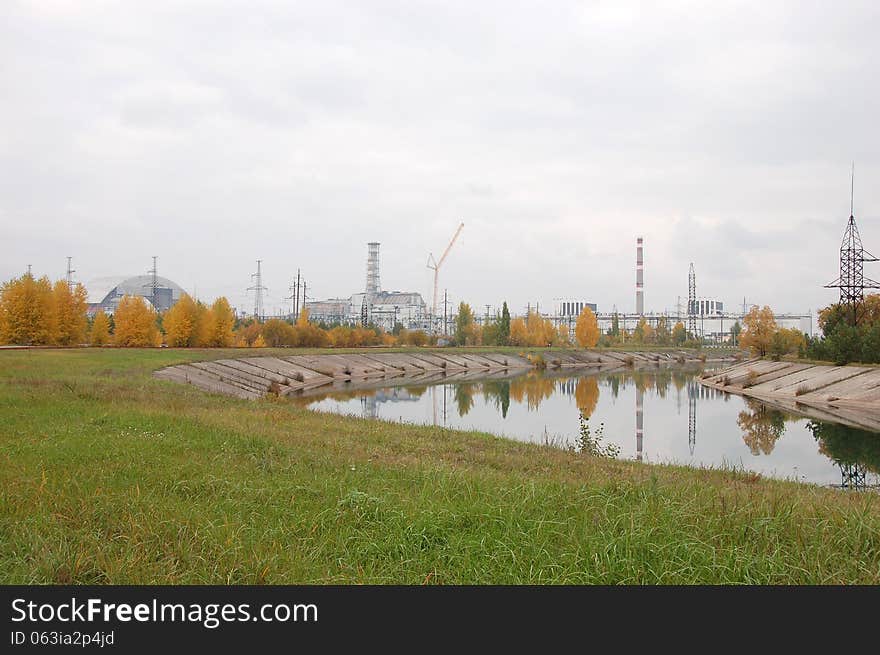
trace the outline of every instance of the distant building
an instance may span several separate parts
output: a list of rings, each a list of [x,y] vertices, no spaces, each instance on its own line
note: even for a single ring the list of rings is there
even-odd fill
[[[572,299],[555,300],[555,315],[561,318],[577,318],[585,307],[589,307],[595,314],[597,311],[597,304],[584,301]]]
[[[133,295],[142,297],[159,312],[165,311],[174,305],[185,291],[179,285],[168,279],[158,275],[156,279],[157,284],[154,295],[152,275],[141,275],[127,278],[121,277],[102,278],[93,281],[87,285],[88,297],[88,307],[87,311],[91,316],[101,310],[110,315],[115,312],[121,298],[126,295]]]
[[[693,306],[691,307],[689,302],[688,314],[703,317],[719,316],[719,315],[723,314],[723,303],[719,300],[708,298],[703,298],[693,301]]]
[[[381,291],[379,272],[379,242],[370,242],[368,248],[366,291],[353,294],[348,298],[336,298],[306,302],[310,320],[327,324],[340,324],[353,325],[361,323],[365,311],[367,323],[391,331],[397,323],[408,329],[430,330],[430,319],[425,301],[418,292]]]

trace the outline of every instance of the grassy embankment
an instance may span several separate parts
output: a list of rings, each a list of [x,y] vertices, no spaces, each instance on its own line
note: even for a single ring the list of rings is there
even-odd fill
[[[485,435],[316,414],[279,399],[251,402],[206,394],[192,387],[153,379],[149,372],[165,364],[230,356],[232,352],[163,350],[57,350],[0,352],[0,583],[338,583],[880,583],[880,496],[872,493],[847,493],[757,478],[745,473],[697,470],[595,459],[551,448],[508,441]]]

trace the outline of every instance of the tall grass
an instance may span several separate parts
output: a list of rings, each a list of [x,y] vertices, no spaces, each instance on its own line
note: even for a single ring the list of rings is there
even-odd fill
[[[739,471],[696,470],[582,456],[579,452],[503,440],[488,435],[314,413],[277,398],[251,402],[206,394],[194,388],[150,378],[151,370],[170,363],[230,355],[229,351],[93,351],[0,352],[0,583],[407,583],[604,583],[880,583],[880,507],[876,494],[850,494],[782,481],[764,480]]]

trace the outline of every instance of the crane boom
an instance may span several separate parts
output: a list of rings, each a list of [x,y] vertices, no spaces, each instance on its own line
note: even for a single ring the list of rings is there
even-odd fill
[[[451,240],[437,264],[437,269],[441,266],[445,259],[448,255],[451,249],[458,237],[461,231],[464,226],[464,222],[461,222]]]
[[[435,261],[432,254],[429,257],[427,267],[434,269],[434,283],[433,294],[432,317],[432,333],[433,331],[433,322],[437,315],[438,284],[439,274],[439,270],[457,239],[465,224],[461,222],[441,257],[439,261]]]

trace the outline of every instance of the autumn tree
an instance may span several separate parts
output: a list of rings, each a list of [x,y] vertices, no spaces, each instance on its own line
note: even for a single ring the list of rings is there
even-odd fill
[[[298,329],[283,320],[277,318],[273,318],[266,321],[262,326],[261,334],[266,344],[271,347],[290,346],[295,346],[299,345],[299,338]]]
[[[229,347],[233,345],[235,337],[233,329],[235,322],[235,316],[227,299],[221,296],[214,301],[210,310],[209,336],[207,345],[214,347]]]
[[[60,280],[55,283],[52,293],[52,308],[50,326],[53,344],[64,346],[80,345],[85,341],[87,326],[86,310],[87,306],[87,291],[81,283],[72,287],[65,280]]]
[[[36,280],[30,273],[6,282],[0,290],[0,343],[23,345],[44,345],[52,342],[53,300],[51,283],[46,276]]]
[[[92,346],[102,346],[110,343],[110,322],[103,310],[99,310],[95,315],[92,324],[90,332],[89,341]]]
[[[156,323],[156,313],[145,301],[141,296],[126,295],[120,300],[114,315],[115,327],[114,342],[117,346],[132,347],[158,347],[161,343],[161,338]]]
[[[512,320],[510,324],[510,332],[508,341],[509,345],[524,346],[528,345],[528,333],[524,319],[520,317],[517,317]]]
[[[560,345],[567,346],[571,345],[571,337],[569,327],[565,324],[561,324],[558,329],[558,338]]]
[[[296,323],[296,345],[306,347],[323,347],[329,345],[329,339],[327,333],[319,327],[313,324],[309,320],[309,313],[308,309],[304,307]]]
[[[740,339],[740,345],[751,349],[752,353],[762,356],[766,355],[770,347],[773,336],[777,329],[777,325],[772,310],[768,305],[761,308],[753,307],[743,319],[744,327]]]
[[[165,314],[163,324],[165,331],[165,339],[168,346],[175,347],[195,347],[203,344],[203,339],[205,312],[204,306],[197,302],[185,292],[180,298]]]
[[[583,348],[594,348],[598,342],[599,332],[598,321],[595,314],[589,306],[584,306],[583,310],[578,316],[575,329],[575,334],[578,345]]]

